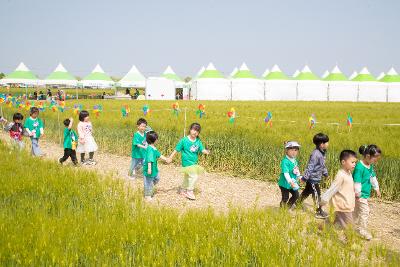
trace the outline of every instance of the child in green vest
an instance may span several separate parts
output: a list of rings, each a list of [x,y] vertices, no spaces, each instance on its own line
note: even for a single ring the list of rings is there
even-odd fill
[[[182,171],[184,175],[184,179],[181,190],[181,194],[185,197],[191,200],[195,200],[196,198],[193,192],[199,174],[203,174],[204,170],[205,169],[198,165],[198,154],[210,154],[209,150],[205,149],[201,141],[198,136],[199,136],[201,129],[200,124],[196,123],[192,123],[189,131],[189,135],[182,138],[177,145],[173,153],[169,157],[171,161],[177,152],[182,152]]]
[[[76,149],[78,137],[76,132],[72,129],[73,122],[73,118],[69,118],[71,119],[65,119],[63,123],[65,127],[64,132],[64,144],[63,142],[64,149],[64,153],[63,157],[58,160],[61,164],[67,160],[70,156],[75,167],[78,163],[76,155]]]
[[[24,127],[30,138],[32,143],[32,155],[37,156],[43,156],[39,146],[39,139],[40,137],[44,137],[44,126],[42,121],[39,117],[38,119],[39,113],[39,109],[36,107],[32,107],[30,110],[30,116],[26,121],[25,120]]]
[[[376,192],[377,196],[380,197],[381,195],[378,182],[376,176],[374,165],[379,159],[382,153],[380,148],[373,144],[369,145],[364,145],[359,148],[359,152],[363,157],[357,164],[354,170],[353,174],[355,193],[356,197],[356,201],[354,213],[354,218],[356,226],[358,231],[362,237],[368,240],[372,239],[372,236],[367,229],[368,225],[369,209],[368,199],[370,198],[372,187]]]
[[[159,171],[157,162],[159,158],[170,164],[171,160],[167,158],[160,153],[155,146],[156,141],[158,140],[158,136],[156,132],[151,131],[146,134],[146,140],[147,144],[143,167],[144,183],[144,195],[146,200],[151,200],[154,193],[154,186],[158,183],[160,179],[159,175]]]
[[[132,140],[132,152],[131,157],[132,157],[128,175],[130,179],[134,179],[136,174],[136,170],[142,168],[143,166],[143,162],[144,160],[147,147],[146,137],[145,130],[146,132],[147,122],[145,119],[141,118],[137,121],[136,125],[138,130],[134,133]]]
[[[282,198],[280,204],[281,207],[289,207],[289,209],[294,209],[296,201],[299,197],[299,191],[298,193],[299,186],[298,181],[301,177],[296,158],[298,154],[300,146],[296,141],[290,141],[285,143],[285,156],[281,162],[281,172],[278,183],[279,187],[281,191]],[[291,194],[290,200],[289,198],[289,194]]]

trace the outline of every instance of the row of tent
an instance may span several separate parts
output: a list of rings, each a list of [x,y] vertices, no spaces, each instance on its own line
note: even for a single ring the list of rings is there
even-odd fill
[[[55,70],[48,76],[44,80],[40,80],[32,71],[27,68],[25,64],[22,61],[15,70],[15,71],[7,75],[2,79],[0,80],[0,84],[21,84],[30,86],[49,85],[55,85],[67,87],[81,87],[104,88],[110,88],[115,86],[119,87],[134,88],[145,88],[146,84],[146,78],[134,65],[122,79],[117,82],[113,81],[110,76],[106,74],[99,64],[97,64],[91,73],[79,81],[65,69],[63,65],[59,63]],[[173,80],[177,88],[182,88],[184,83],[182,79],[174,72],[169,65],[161,76],[163,78]]]
[[[209,100],[269,100],[340,101],[361,101],[400,102],[400,76],[392,67],[386,74],[382,74],[377,79],[364,67],[360,73],[353,73],[348,79],[336,65],[331,72],[325,72],[322,78],[314,74],[306,64],[302,71],[298,71],[291,77],[287,76],[276,64],[272,69],[264,72],[261,79],[254,75],[244,63],[239,69],[235,69],[227,78],[210,63],[206,68],[202,67],[190,83],[185,84],[169,65],[162,76],[145,78],[135,66],[119,81],[114,83],[98,64],[88,76],[78,82],[60,63],[54,72],[47,77],[42,83],[60,85],[102,88],[115,86],[124,87],[146,88],[146,99],[174,99],[176,94],[176,88],[183,88],[183,95],[185,99]],[[0,82],[7,84],[14,83],[41,83],[36,77],[22,62],[15,71],[4,78]]]
[[[262,79],[257,78],[244,63],[239,69],[233,71],[227,79],[210,63],[206,69],[200,71],[191,84],[191,94],[193,99],[204,100],[280,100],[285,101],[289,100],[312,101],[347,101],[400,102],[400,77],[396,71],[392,68],[378,80],[370,74],[367,68],[363,68],[361,72],[353,75],[349,78],[344,75],[336,65],[333,69],[331,73],[326,73],[322,79],[312,73],[309,67],[306,65],[301,72],[296,72],[292,77],[288,77],[276,64],[271,70],[264,73]]]

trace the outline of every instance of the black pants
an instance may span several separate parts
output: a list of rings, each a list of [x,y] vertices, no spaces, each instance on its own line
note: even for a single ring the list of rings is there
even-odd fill
[[[62,163],[66,161],[70,156],[72,161],[76,166],[77,162],[76,151],[69,148],[65,148],[64,150],[64,154],[62,158],[60,159],[60,163]]]
[[[298,190],[288,189],[285,188],[280,186],[281,193],[282,195],[282,199],[280,205],[282,207],[283,207],[287,205],[289,208],[293,206],[299,197],[299,193]],[[289,197],[289,192],[291,195],[290,200]]]
[[[320,203],[320,197],[321,195],[320,186],[318,183],[314,183],[314,184],[307,181],[306,184],[305,188],[302,192],[299,200],[301,204],[310,194],[312,194],[314,202],[314,203],[317,207],[317,211],[319,211],[321,210]]]

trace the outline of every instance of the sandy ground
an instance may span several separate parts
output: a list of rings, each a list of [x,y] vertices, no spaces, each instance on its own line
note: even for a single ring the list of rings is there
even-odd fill
[[[218,212],[227,212],[231,206],[245,208],[279,207],[280,193],[278,186],[274,183],[249,179],[233,177],[227,175],[214,173],[207,173],[200,176],[197,185],[196,194],[197,200],[193,201],[185,199],[178,193],[179,187],[182,182],[182,176],[179,171],[179,167],[171,165],[165,165],[159,162],[161,180],[157,186],[157,192],[152,202],[152,205],[160,205],[178,209],[183,211],[194,208],[206,208],[211,207]],[[373,242],[382,242],[392,249],[400,252],[400,203],[375,200],[371,200],[370,227],[375,237]],[[127,173],[130,162],[130,157],[121,156],[99,152],[95,154],[95,159],[98,163],[94,166],[81,166],[80,168],[92,169],[102,175],[106,174],[118,179],[122,179],[135,190],[143,190],[143,180],[140,176],[134,180],[127,179]],[[44,139],[40,141],[40,145],[47,158],[56,160],[63,155],[63,150],[61,146],[49,140]],[[306,204],[311,212],[303,214],[306,216],[312,216],[310,200]],[[8,140],[8,135],[1,133],[0,138],[4,140]],[[72,165],[69,159],[64,165]]]

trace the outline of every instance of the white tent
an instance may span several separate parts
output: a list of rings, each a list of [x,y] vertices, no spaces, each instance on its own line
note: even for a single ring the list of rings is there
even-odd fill
[[[214,66],[211,62],[209,64],[202,74],[198,76],[192,84],[192,93],[193,99],[200,100],[231,100],[231,90],[230,81],[223,76]]]
[[[295,79],[297,82],[297,100],[306,101],[325,101],[328,99],[327,90],[327,83],[320,80],[316,75],[312,73],[309,67],[305,65],[301,72]]]
[[[296,100],[296,82],[292,80],[282,72],[278,65],[274,65],[269,73],[263,76],[264,80],[265,100],[274,100],[283,101],[288,100],[288,101],[292,100]]]
[[[232,78],[231,83],[232,96],[232,100],[264,100],[265,96],[263,82],[254,75],[249,69],[244,62],[236,73]]]
[[[379,81],[385,76],[385,73],[383,72],[381,72],[377,77],[376,79]]]
[[[357,101],[358,90],[357,86],[354,82],[348,81],[347,77],[342,73],[338,66],[335,66],[331,72],[324,80],[328,82],[328,101],[350,101],[354,102]]]
[[[61,63],[59,63],[55,70],[44,80],[44,83],[48,85],[53,85],[71,87],[76,87],[78,82],[75,77],[70,74],[64,67]]]
[[[146,81],[146,87],[145,92],[147,101],[148,100],[174,100],[175,98],[176,93],[175,84],[173,80],[163,77],[149,77]]]
[[[173,70],[171,66],[167,66],[167,67],[164,72],[163,71],[162,77],[172,80],[173,80],[176,88],[183,88],[183,87],[185,83]]]
[[[387,87],[387,97],[389,102],[400,102],[400,76],[393,67],[387,72],[387,73],[381,80],[381,82],[385,82]]]
[[[113,87],[115,83],[114,82],[103,70],[99,64],[97,64],[91,73],[84,78],[79,84],[84,87],[99,88],[109,88]]]
[[[139,71],[135,65],[133,65],[126,75],[117,83],[117,86],[125,88],[145,88],[146,86],[146,79],[143,74]]]
[[[383,83],[377,81],[370,73],[365,66],[361,71],[352,81],[357,83],[358,89],[358,101],[363,102],[387,102],[387,86]]]
[[[42,83],[35,74],[32,73],[26,66],[22,61],[13,72],[7,75],[2,79],[2,83],[5,84],[21,84],[29,86],[37,86],[41,84],[43,84]]]
[[[266,77],[270,72],[271,71],[267,68],[263,73],[261,77]]]

